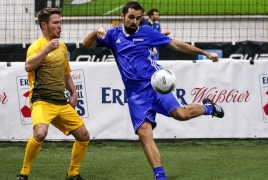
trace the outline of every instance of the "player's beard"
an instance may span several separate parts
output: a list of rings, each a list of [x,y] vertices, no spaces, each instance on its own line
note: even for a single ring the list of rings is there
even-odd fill
[[[134,34],[136,32],[138,27],[134,24],[130,25],[129,27],[125,26],[124,25],[125,30],[127,33],[128,34]]]

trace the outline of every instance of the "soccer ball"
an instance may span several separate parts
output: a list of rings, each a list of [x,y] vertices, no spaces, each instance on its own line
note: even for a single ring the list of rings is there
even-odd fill
[[[176,86],[176,78],[175,74],[171,71],[166,69],[162,69],[155,71],[151,78],[151,84],[154,90],[159,93],[162,94],[166,94],[174,90]]]

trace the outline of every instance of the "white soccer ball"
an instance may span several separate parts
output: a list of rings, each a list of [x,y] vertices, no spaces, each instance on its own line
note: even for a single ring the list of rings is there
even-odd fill
[[[176,86],[177,83],[175,74],[171,71],[166,69],[162,69],[155,71],[151,78],[151,84],[154,90],[157,92],[161,94],[166,94],[174,90]]]

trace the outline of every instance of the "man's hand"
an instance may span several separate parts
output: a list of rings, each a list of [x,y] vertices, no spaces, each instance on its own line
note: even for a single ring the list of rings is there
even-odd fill
[[[78,97],[77,94],[73,94],[70,98],[69,101],[69,103],[74,109],[77,105],[77,101]]]
[[[59,48],[60,44],[58,39],[52,39],[46,47],[47,48],[45,48],[47,53],[48,53],[58,48]]]
[[[216,53],[212,53],[208,52],[206,55],[208,58],[214,62],[218,62],[219,61],[218,54]]]
[[[171,33],[170,30],[167,30],[162,33],[167,36]]]
[[[157,47],[153,47],[153,55],[157,55],[158,52],[156,48]]]
[[[107,34],[107,32],[105,28],[103,27],[99,27],[97,30],[97,37],[102,39],[106,39],[105,38]]]

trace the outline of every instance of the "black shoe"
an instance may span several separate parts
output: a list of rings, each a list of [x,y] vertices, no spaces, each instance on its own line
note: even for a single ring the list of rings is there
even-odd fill
[[[68,173],[67,176],[65,179],[66,180],[86,180],[80,176],[82,175],[77,174],[76,176],[68,177]]]
[[[28,180],[28,175],[20,174],[18,175],[17,176],[16,180]]]
[[[223,108],[218,105],[214,103],[213,102],[213,101],[208,98],[204,98],[206,99],[203,99],[203,104],[211,104],[214,108],[214,113],[212,115],[213,118],[214,116],[219,118],[223,118],[224,117],[224,113]]]

